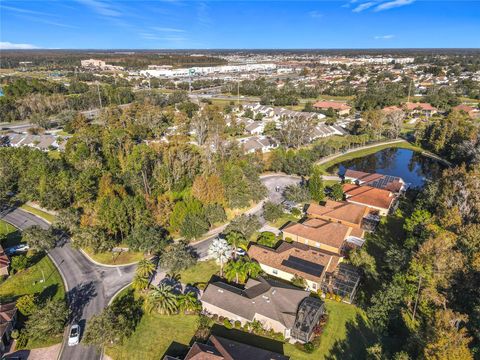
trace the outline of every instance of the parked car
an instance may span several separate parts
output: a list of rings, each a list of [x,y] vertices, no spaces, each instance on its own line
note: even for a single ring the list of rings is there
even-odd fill
[[[80,339],[80,326],[77,324],[73,324],[71,327],[68,339],[68,346],[74,346],[78,344]]]
[[[13,255],[19,253],[27,252],[29,250],[29,246],[26,244],[20,244],[6,249],[5,252],[8,255]]]
[[[246,255],[246,251],[245,250],[241,248],[237,248],[235,251],[236,255],[240,256],[244,256]]]

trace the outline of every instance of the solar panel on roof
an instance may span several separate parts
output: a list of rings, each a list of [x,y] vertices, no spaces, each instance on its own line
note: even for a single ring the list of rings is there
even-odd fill
[[[282,260],[282,265],[286,266],[293,269],[318,277],[323,273],[324,266],[293,256],[289,256],[288,260]]]

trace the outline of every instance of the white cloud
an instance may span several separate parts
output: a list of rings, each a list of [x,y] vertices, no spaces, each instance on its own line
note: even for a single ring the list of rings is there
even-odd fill
[[[369,1],[371,2],[367,2],[360,4],[353,9],[352,11],[355,12],[360,12],[372,7],[373,6],[377,4],[377,2]]]
[[[18,13],[26,14],[30,14],[44,16],[55,16],[52,14],[31,10],[30,9],[26,9],[10,6],[5,5],[1,5],[1,9],[6,10],[7,10]]]
[[[374,36],[374,39],[379,40],[387,40],[391,39],[395,37],[395,35],[389,34],[387,35],[380,35]]]
[[[376,12],[390,9],[407,5],[411,4],[416,0],[395,0],[386,2],[383,3],[378,5],[374,10]]]
[[[9,49],[36,49],[39,47],[31,44],[19,43],[4,42],[0,42],[0,49],[4,50]]]
[[[90,8],[95,12],[101,15],[108,17],[118,17],[122,15],[122,13],[116,9],[110,4],[108,2],[95,0],[76,0],[79,2]]]
[[[162,27],[152,27],[152,29],[157,31],[160,32],[168,32],[181,33],[185,32],[185,30],[176,28]]]
[[[313,18],[322,18],[323,16],[323,14],[318,11],[314,10],[309,12],[309,16]]]

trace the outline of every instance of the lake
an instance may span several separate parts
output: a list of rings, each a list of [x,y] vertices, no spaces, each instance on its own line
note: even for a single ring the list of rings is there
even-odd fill
[[[397,148],[389,148],[370,155],[342,162],[328,169],[329,172],[343,175],[347,168],[365,172],[385,174],[402,177],[406,183],[413,187],[423,187],[426,179],[431,179],[437,177],[445,167],[437,161],[412,150]]]

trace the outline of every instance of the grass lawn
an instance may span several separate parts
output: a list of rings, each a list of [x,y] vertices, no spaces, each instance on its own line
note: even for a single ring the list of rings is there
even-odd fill
[[[173,356],[183,354],[187,349],[194,335],[197,328],[197,316],[193,315],[173,315],[171,316],[152,313],[144,315],[133,335],[121,345],[106,348],[106,353],[114,360],[129,360],[136,359],[140,360],[153,359],[162,359],[166,353]]]
[[[320,346],[312,354],[308,354],[298,349],[293,344],[284,344],[284,350],[285,354],[291,357],[292,360],[323,359],[360,359],[365,357],[365,350],[373,340],[372,334],[366,322],[366,315],[362,310],[352,305],[337,302],[326,299],[326,305],[329,316],[328,322],[321,337]]]
[[[388,148],[399,148],[408,149],[421,152],[422,149],[405,141],[405,142],[396,143],[379,145],[371,148],[358,150],[347,154],[341,155],[331,160],[319,165],[317,165],[323,172],[327,173],[327,169],[331,168],[333,166],[342,162],[369,155]]]
[[[182,283],[188,284],[192,284],[202,282],[208,282],[213,275],[218,273],[220,269],[215,260],[210,260],[208,261],[200,261],[193,266],[187,269],[180,272],[180,279]]]
[[[0,238],[4,237],[4,238],[1,245],[2,245],[4,249],[18,244],[21,240],[21,234],[15,227],[4,221],[0,220]]]
[[[25,204],[24,204],[20,207],[24,210],[40,217],[46,220],[51,223],[55,220],[55,216],[53,215]]]
[[[128,264],[140,261],[145,257],[143,252],[139,252],[127,251],[121,252],[100,252],[95,254],[91,249],[84,248],[86,249],[82,249],[88,256],[97,262],[108,265],[117,265]]]
[[[57,299],[63,299],[65,296],[65,291],[62,279],[60,274],[55,266],[48,256],[44,255],[38,255],[43,257],[27,269],[10,276],[7,280],[0,284],[0,300],[7,301],[15,299],[26,294],[41,293],[42,298],[52,296]],[[44,279],[45,279],[45,282],[39,282]]]
[[[289,222],[295,222],[299,220],[299,218],[289,213],[285,213],[283,216],[273,222],[268,222],[268,224],[274,227],[279,228],[280,228]]]

